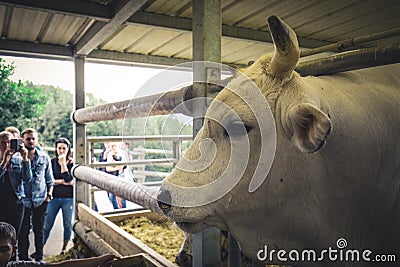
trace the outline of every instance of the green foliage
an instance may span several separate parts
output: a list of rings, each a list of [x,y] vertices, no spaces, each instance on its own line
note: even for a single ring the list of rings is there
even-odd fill
[[[53,147],[56,140],[61,137],[66,137],[73,143],[73,124],[70,118],[73,108],[73,95],[67,90],[49,85],[34,85],[32,82],[18,83],[12,81],[8,78],[14,73],[15,67],[11,64],[7,65],[4,60],[0,58],[0,88],[1,92],[0,97],[1,104],[0,109],[1,118],[0,123],[0,130],[8,126],[15,126],[21,130],[31,126],[39,132],[39,141],[42,147]],[[161,135],[191,134],[192,130],[190,125],[184,125],[181,118],[174,115],[170,116],[160,116],[88,123],[86,127],[87,136],[128,136]],[[152,148],[172,150],[172,142],[167,141],[165,142],[136,142],[131,144],[131,148],[141,146],[147,148]],[[94,106],[106,103],[105,101],[96,98],[91,94],[86,94],[86,107]],[[165,171],[163,166],[157,167],[159,171]],[[96,144],[95,148],[101,148],[102,144]],[[148,157],[160,157],[155,155],[148,155]]]
[[[39,133],[39,139],[42,145],[52,147],[54,146],[55,142],[58,138],[63,137],[68,138],[72,143],[72,123],[70,119],[70,115],[72,111],[72,94],[65,90],[51,86],[47,85],[41,85],[45,94],[47,95],[48,99],[45,108],[45,112],[38,119],[33,127],[36,128]],[[32,83],[27,83],[29,86],[34,86]]]
[[[14,72],[15,67],[11,64],[7,64],[4,60],[0,58],[0,104],[1,102],[0,111],[1,116],[0,125],[0,129],[3,129],[8,126],[14,126],[20,129],[31,127],[36,123],[38,118],[43,114],[46,103],[48,99],[47,95],[43,93],[43,88],[36,86],[32,87],[22,83],[21,81],[17,82],[11,81],[9,78]]]

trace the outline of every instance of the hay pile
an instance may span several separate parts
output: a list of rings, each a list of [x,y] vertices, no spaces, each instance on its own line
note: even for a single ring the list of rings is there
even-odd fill
[[[178,253],[182,243],[184,239],[184,235],[183,231],[177,228],[173,223],[169,221],[161,222],[151,220],[145,216],[141,216],[139,217],[126,219],[117,223],[117,225],[135,237],[139,239],[148,246],[164,257],[172,262],[175,262],[175,257]]]

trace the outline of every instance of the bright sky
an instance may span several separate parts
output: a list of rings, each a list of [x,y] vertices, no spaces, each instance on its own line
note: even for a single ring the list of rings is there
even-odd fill
[[[165,92],[171,90],[179,89],[193,82],[192,66],[191,62],[185,63],[177,67],[166,68],[155,68],[134,66],[93,63],[85,62],[85,93],[92,93],[96,98],[100,98],[108,102],[114,102],[128,100],[137,97]],[[14,63],[15,69],[11,79],[15,81],[21,80],[23,82],[30,81],[34,84],[52,85],[69,91],[73,93],[75,89],[74,65],[73,61],[50,60],[33,58],[4,56],[0,55],[8,64]],[[222,79],[231,74],[223,72]]]
[[[156,74],[161,72],[162,69],[145,68],[139,67],[92,63],[85,63],[85,89],[86,93],[93,93],[95,97],[100,98],[108,102],[115,102],[134,98],[138,90],[149,80]],[[52,85],[67,90],[73,93],[75,88],[74,71],[74,63],[70,61],[51,60],[27,58],[23,57],[16,57],[0,56],[9,64],[13,62],[15,67],[14,75],[10,78],[15,81],[30,81],[36,84],[41,84]]]

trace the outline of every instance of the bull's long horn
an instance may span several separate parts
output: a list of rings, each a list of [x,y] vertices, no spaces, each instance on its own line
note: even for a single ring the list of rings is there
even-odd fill
[[[298,43],[296,35],[294,31],[286,24],[282,21],[276,16],[272,16],[268,18],[268,23],[269,27],[275,47],[275,51],[271,62],[270,67],[274,75],[282,78],[286,76],[289,76],[294,69],[298,61],[300,56],[300,52]]]
[[[125,181],[114,176],[101,171],[95,170],[89,167],[77,165],[73,167],[72,171],[72,175],[79,180],[84,181],[97,187],[110,192],[122,198],[133,202],[138,204],[145,208],[162,215],[163,213],[157,203],[157,196],[158,190],[147,188],[131,182]]]

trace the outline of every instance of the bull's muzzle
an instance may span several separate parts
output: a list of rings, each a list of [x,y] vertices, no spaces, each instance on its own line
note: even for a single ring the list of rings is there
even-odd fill
[[[159,192],[157,196],[157,202],[162,211],[166,214],[170,211],[171,207],[171,202],[172,200],[170,191],[166,189],[160,188]]]

